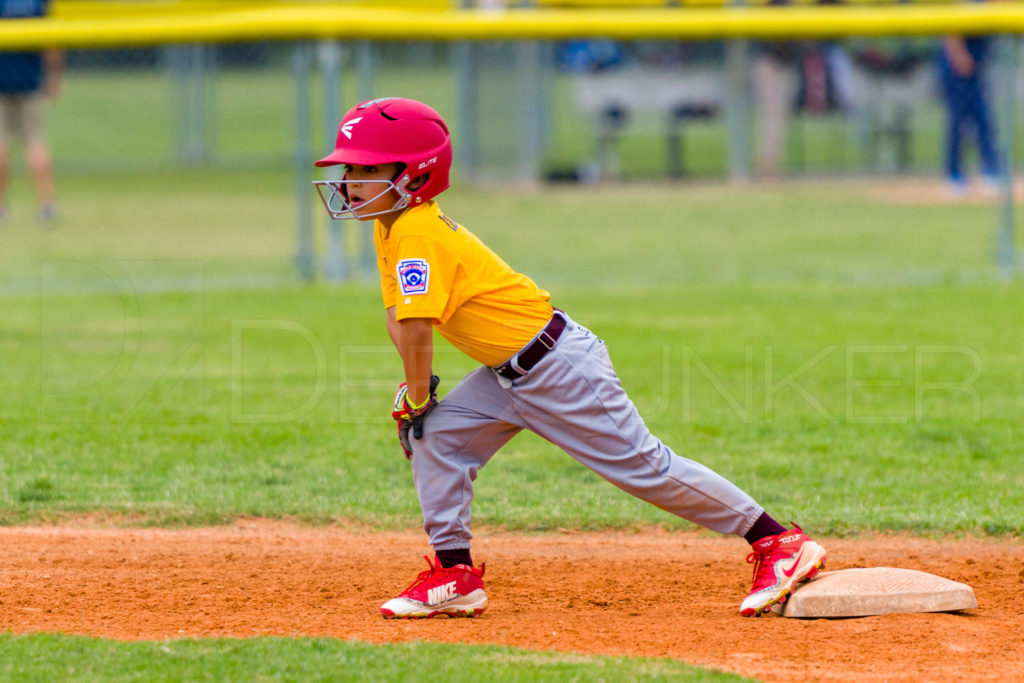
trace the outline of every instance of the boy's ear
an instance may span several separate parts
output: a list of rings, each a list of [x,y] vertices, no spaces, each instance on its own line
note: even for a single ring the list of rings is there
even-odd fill
[[[429,178],[430,174],[428,173],[411,180],[406,189],[410,191],[415,191],[419,189],[426,183]]]

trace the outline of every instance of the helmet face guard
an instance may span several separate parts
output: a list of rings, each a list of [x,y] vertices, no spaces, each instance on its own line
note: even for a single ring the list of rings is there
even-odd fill
[[[408,206],[412,197],[406,188],[410,180],[408,174],[402,173],[397,180],[362,180],[357,182],[362,186],[376,185],[382,189],[372,197],[360,203],[360,206],[353,206],[349,198],[347,186],[355,181],[343,180],[313,181],[314,187],[331,218],[338,220],[361,220],[403,210]],[[393,191],[398,195],[398,200],[390,209],[368,213],[359,213],[360,207],[369,204]]]
[[[330,154],[315,163],[319,167],[347,164],[367,166],[395,163],[401,164],[404,170],[392,181],[373,181],[382,185],[382,190],[375,199],[393,190],[399,199],[390,210],[371,214],[359,214],[359,207],[353,207],[349,199],[346,180],[313,182],[331,218],[358,219],[399,210],[431,200],[448,188],[452,153],[451,139],[447,126],[439,114],[426,104],[406,98],[381,98],[361,103],[348,111],[340,123],[334,148]],[[419,180],[414,191],[407,186]]]

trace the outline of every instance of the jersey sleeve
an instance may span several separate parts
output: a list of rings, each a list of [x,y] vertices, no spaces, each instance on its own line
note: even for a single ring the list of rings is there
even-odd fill
[[[444,323],[446,318],[445,314],[452,292],[453,284],[459,264],[458,257],[431,238],[417,235],[412,235],[402,239],[398,244],[393,275],[397,320],[413,318],[427,318]]]

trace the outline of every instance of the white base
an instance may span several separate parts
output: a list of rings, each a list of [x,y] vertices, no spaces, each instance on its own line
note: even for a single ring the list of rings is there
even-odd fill
[[[978,603],[970,586],[921,571],[884,567],[874,568],[851,569],[821,573],[814,579],[796,588],[784,604],[773,606],[772,610],[786,617],[811,618],[830,618],[865,616],[894,613],[954,611],[976,608]]]

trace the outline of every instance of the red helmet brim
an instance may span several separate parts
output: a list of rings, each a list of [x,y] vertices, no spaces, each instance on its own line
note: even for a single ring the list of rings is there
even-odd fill
[[[385,155],[375,151],[347,149],[336,149],[330,154],[315,162],[315,166],[322,167],[343,164],[370,165],[378,165],[386,163],[395,163],[396,161],[393,156]]]

